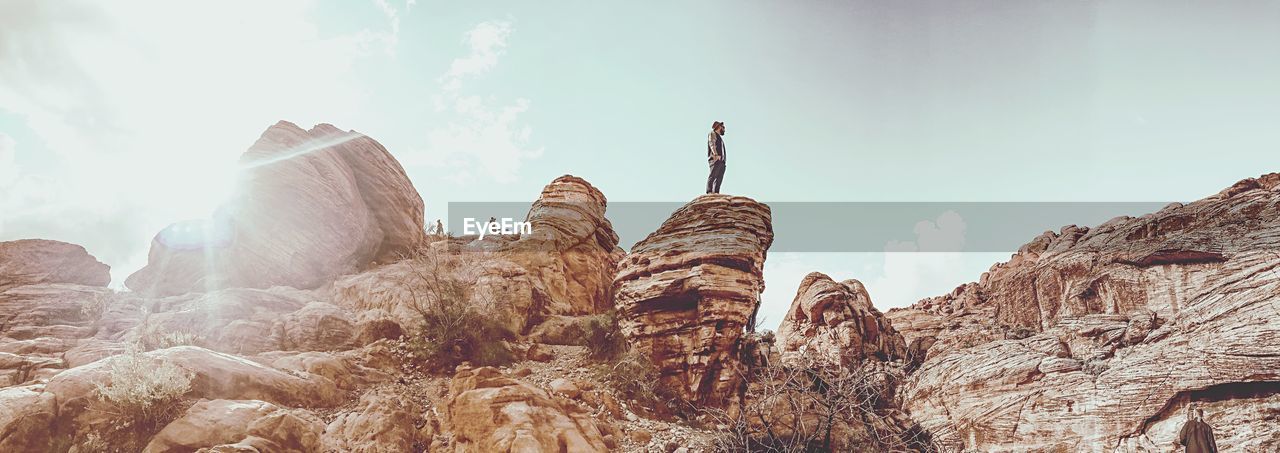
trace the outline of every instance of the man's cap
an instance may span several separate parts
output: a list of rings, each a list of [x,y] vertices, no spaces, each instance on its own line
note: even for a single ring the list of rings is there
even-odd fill
[[[714,121],[712,125],[712,129],[715,129],[725,124],[721,121]]]

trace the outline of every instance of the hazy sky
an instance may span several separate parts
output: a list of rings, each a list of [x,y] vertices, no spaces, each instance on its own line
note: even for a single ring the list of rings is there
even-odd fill
[[[685,201],[700,193],[706,172],[704,141],[711,120],[727,121],[730,162],[723,190],[765,201],[1191,201],[1277,167],[1280,126],[1280,1],[991,1],[897,1],[503,2],[239,0],[217,2],[0,0],[0,241],[37,236],[78,243],[112,266],[116,284],[143,264],[151,235],[172,221],[203,216],[228,190],[235,158],[268,126],[282,118],[306,127],[322,121],[363,132],[385,144],[404,164],[427,203],[427,218],[443,217],[447,201],[531,201],[548,181],[566,172],[585,177],[614,201]],[[814,270],[865,281],[878,307],[902,306],[971,280],[1004,254],[773,254],[768,261],[765,316],[777,323],[804,273]]]

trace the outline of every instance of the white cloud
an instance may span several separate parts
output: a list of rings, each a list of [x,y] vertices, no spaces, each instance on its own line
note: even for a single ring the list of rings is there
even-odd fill
[[[6,222],[0,230],[0,240],[34,236],[77,242],[111,265],[116,281],[142,264],[151,236],[168,222],[205,215],[229,191],[236,158],[263,129],[283,118],[305,126],[320,122],[354,124],[368,98],[351,70],[363,60],[393,52],[401,11],[390,12],[391,31],[384,22],[344,35],[325,36],[309,18],[314,10],[313,0],[192,2],[129,0],[111,2],[19,0],[0,3],[0,108],[21,117],[49,154],[23,159],[38,161],[17,178],[22,196],[10,192],[0,199]],[[30,153],[35,147],[23,146],[17,152]]]
[[[520,116],[530,108],[531,100],[519,97],[510,103],[502,104],[492,97],[461,94],[467,80],[487,73],[497,66],[500,56],[505,53],[508,38],[512,32],[512,24],[506,21],[491,21],[479,24],[464,35],[469,51],[468,55],[453,60],[447,72],[437,78],[439,93],[433,98],[437,111],[444,113],[446,125],[427,131],[428,155],[414,162],[429,161],[435,165],[448,167],[452,172],[448,179],[460,184],[484,177],[503,183],[515,181],[524,161],[542,156],[543,148],[531,145],[532,127],[520,121]]]
[[[456,59],[452,62],[448,71],[438,79],[442,90],[446,92],[456,92],[461,88],[463,79],[484,74],[497,65],[499,57],[504,53],[507,46],[507,40],[512,31],[512,23],[505,21],[491,21],[481,23],[466,33],[464,41],[469,45],[470,54],[464,57]]]

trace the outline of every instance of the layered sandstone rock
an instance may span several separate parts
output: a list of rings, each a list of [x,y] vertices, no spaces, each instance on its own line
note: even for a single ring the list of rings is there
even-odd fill
[[[36,239],[0,242],[0,293],[17,286],[61,283],[103,287],[110,282],[109,266],[98,261],[81,246],[57,241]]]
[[[637,244],[620,265],[614,284],[614,295],[622,330],[634,347],[651,358],[659,370],[664,383],[689,402],[718,404],[734,398],[741,388],[742,380],[738,354],[744,329],[755,314],[764,286],[762,272],[766,253],[773,239],[769,207],[748,198],[722,195],[704,195],[676,210],[659,229]]]
[[[807,275],[800,284],[791,307],[778,327],[777,340],[784,363],[802,356],[819,357],[832,365],[844,365],[869,359],[887,361],[907,358],[906,343],[879,311],[872,305],[870,297],[862,283],[852,279],[837,283],[825,274],[815,272]]]
[[[370,392],[362,397],[354,410],[340,414],[326,427],[322,441],[326,451],[360,452],[371,453],[414,453],[414,443],[422,437],[414,425],[414,418],[410,408],[393,394],[378,392]]]
[[[1280,391],[1280,325],[1274,322],[1280,315],[1280,275],[1276,271],[1280,229],[1280,174],[1242,181],[1214,196],[1185,205],[1177,204],[1138,218],[1120,217],[1093,229],[1073,226],[1035,238],[1007,262],[994,266],[980,281],[889,315],[897,329],[928,356],[905,386],[906,407],[920,423],[951,444],[981,451],[1068,450],[1156,450],[1170,446],[1187,404],[1192,401],[1233,414],[1274,412],[1275,397]],[[1221,447],[1246,451],[1267,451],[1277,449],[1280,424],[1215,424]],[[1227,420],[1234,415],[1210,413],[1210,420]]]
[[[597,452],[608,451],[602,432],[596,421],[582,408],[563,398],[555,397],[540,389],[522,381],[504,376],[496,369],[489,367],[474,369],[462,369],[453,379],[450,385],[449,422],[454,434],[454,452],[513,452],[552,451]]]
[[[618,245],[619,239],[605,215],[607,200],[603,194],[584,179],[570,175],[565,175],[555,179],[544,188],[539,198],[532,206],[526,218],[531,225],[531,233],[520,237],[502,250],[504,256],[525,268],[544,290],[548,298],[547,312],[553,314],[592,314],[604,312],[612,308],[612,294],[611,287],[617,264],[625,253]]]
[[[411,259],[397,262],[338,279],[333,286],[333,299],[339,306],[359,310],[379,309],[389,313],[406,326],[415,324],[419,316],[413,306],[424,299],[440,281],[459,281],[472,290],[468,294],[472,305],[495,304],[501,319],[512,332],[524,333],[548,316],[603,313],[612,306],[612,277],[623,252],[618,246],[618,237],[604,216],[606,204],[603,194],[583,179],[567,175],[558,178],[546,187],[525,218],[532,226],[532,233],[515,237],[487,237],[482,241],[474,237],[440,238],[434,240]]]
[[[375,261],[391,261],[425,241],[422,200],[397,161],[377,141],[356,132],[344,132],[324,123],[308,131],[283,121],[269,128],[242,157],[238,192],[207,221],[176,223],[158,234],[153,241],[147,265],[126,280],[127,287],[147,295],[170,295],[232,287],[264,288],[279,285],[313,289],[338,276],[360,271]]]

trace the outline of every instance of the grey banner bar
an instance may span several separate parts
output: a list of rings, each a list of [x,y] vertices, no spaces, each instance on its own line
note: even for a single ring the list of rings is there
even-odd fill
[[[1058,231],[1065,225],[1096,226],[1118,216],[1137,216],[1158,211],[1170,202],[777,202],[767,204],[771,207],[775,239],[770,252],[1012,252],[1046,230]],[[658,228],[683,202],[615,202],[609,204],[606,215],[621,239],[621,245],[625,250]],[[484,222],[492,218],[524,221],[532,203],[510,202],[458,202],[448,204],[447,230],[461,236],[465,217]]]

